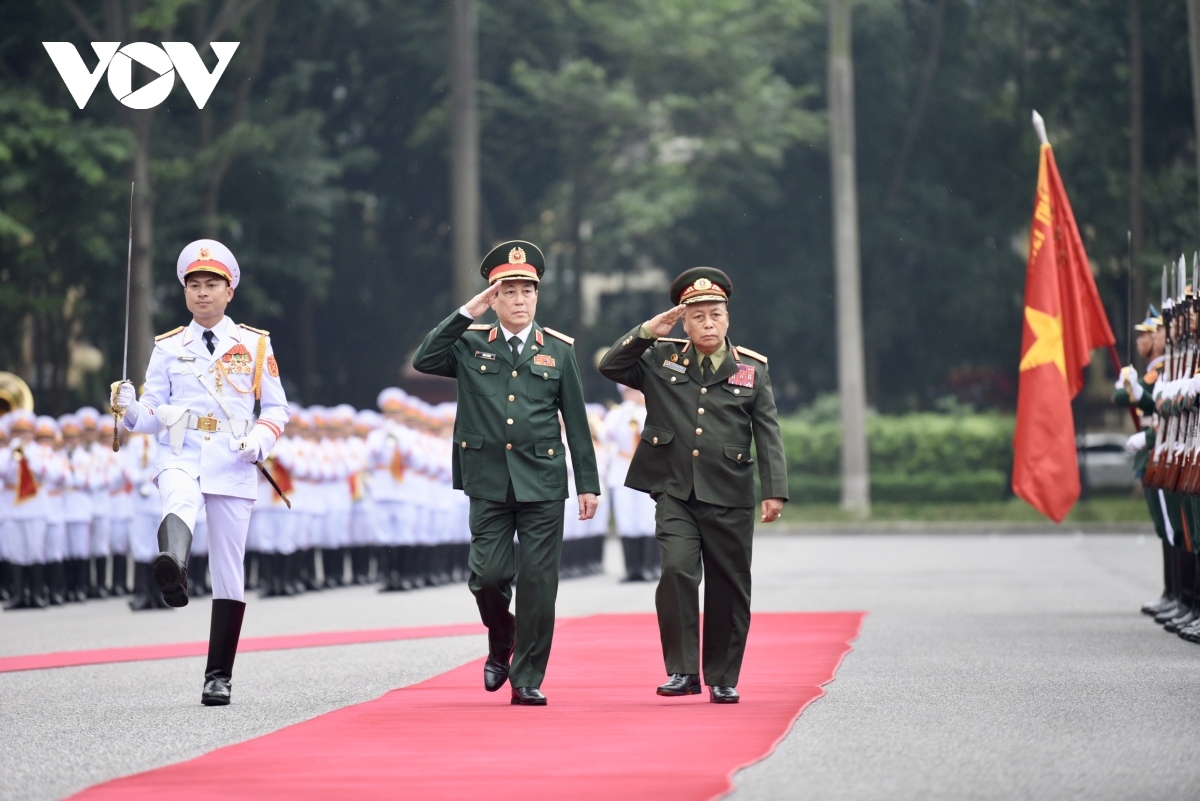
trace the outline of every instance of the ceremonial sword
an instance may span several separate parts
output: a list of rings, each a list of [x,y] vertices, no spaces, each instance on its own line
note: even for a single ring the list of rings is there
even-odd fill
[[[275,480],[266,468],[262,461],[255,461],[254,463],[258,468],[261,473],[271,485],[290,511],[292,507],[291,502],[283,492]]]
[[[128,356],[132,260],[132,220],[135,182],[131,182],[128,241],[125,319],[123,357],[122,379],[117,385],[128,381]],[[110,406],[114,417],[114,433],[112,445],[112,450],[118,453],[120,449],[119,436],[119,425],[125,413],[114,404]]]

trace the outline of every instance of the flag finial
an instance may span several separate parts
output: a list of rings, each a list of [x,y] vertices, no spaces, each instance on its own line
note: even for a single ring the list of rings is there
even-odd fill
[[[1049,144],[1044,121],[1041,115],[1035,110],[1032,111],[1032,124],[1039,137],[1040,142],[1043,146]]]

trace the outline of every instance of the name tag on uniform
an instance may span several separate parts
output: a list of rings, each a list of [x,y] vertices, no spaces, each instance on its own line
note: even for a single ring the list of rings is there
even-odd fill
[[[486,352],[476,351],[474,355],[478,358],[481,358],[489,360],[496,360],[496,354],[491,352]]]
[[[664,361],[662,366],[667,368],[675,372],[682,374],[686,373],[686,368],[679,364],[668,359]]]
[[[176,359],[183,362],[194,362],[196,357],[192,356],[180,356]]]
[[[555,360],[552,356],[544,354],[538,354],[533,357],[533,361],[535,365],[552,367],[556,366]]]
[[[749,365],[739,364],[736,373],[727,380],[729,384],[740,387],[753,388],[755,379],[755,367]]]

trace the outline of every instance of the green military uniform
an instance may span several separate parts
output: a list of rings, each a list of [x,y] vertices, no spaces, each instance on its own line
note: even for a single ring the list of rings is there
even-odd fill
[[[1140,480],[1144,475],[1155,444],[1155,431],[1151,420],[1156,411],[1153,396],[1154,387],[1159,377],[1163,357],[1159,357],[1148,365],[1147,372],[1138,380],[1142,390],[1141,398],[1136,402],[1132,400],[1129,390],[1121,386],[1114,391],[1113,404],[1122,407],[1134,407],[1139,411],[1142,422],[1142,430],[1146,435],[1146,446],[1134,453],[1134,466],[1135,476]],[[1159,490],[1149,487],[1142,487],[1147,506],[1158,535],[1165,542],[1169,542],[1164,522],[1163,505]]]
[[[765,357],[725,341],[711,369],[701,372],[705,358],[689,340],[655,338],[644,325],[623,336],[603,357],[598,368],[608,378],[644,392],[648,415],[624,485],[652,494],[656,502],[656,533],[662,553],[662,574],[655,598],[667,674],[700,674],[698,586],[704,573],[706,579],[703,654],[704,681],[711,686],[736,687],[750,622],[751,560],[756,498],[753,467],[756,460],[764,498],[788,499],[783,443]],[[724,283],[726,296],[731,291],[723,272],[699,267],[680,276],[688,286]],[[672,302],[679,303],[679,292],[672,290]]]
[[[571,453],[577,493],[600,494],[599,477],[572,339],[535,323],[517,357],[496,324],[476,324],[459,309],[431,331],[413,357],[413,365],[419,372],[455,378],[458,382],[458,405],[454,431],[453,486],[470,496],[471,551],[469,587],[476,599],[483,623],[488,627],[491,655],[507,654],[516,640],[509,677],[512,688],[538,688],[545,676],[553,634],[567,486],[566,454],[559,419],[560,412]],[[513,534],[519,535],[520,557],[515,620],[509,610],[516,567]]]

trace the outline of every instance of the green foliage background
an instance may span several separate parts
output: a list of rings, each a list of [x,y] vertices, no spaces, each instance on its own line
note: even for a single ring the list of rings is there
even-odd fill
[[[479,0],[484,246],[514,235],[539,241],[551,260],[538,317],[575,336],[587,355],[667,304],[661,296],[609,298],[594,325],[584,326],[576,290],[584,274],[717,265],[734,276],[733,338],[770,356],[779,403],[789,411],[836,387],[826,132],[824,2],[812,0]],[[227,4],[251,9],[224,36],[243,44],[204,112],[198,112],[180,82],[153,119],[155,326],[164,331],[185,319],[173,268],[178,248],[212,228],[238,254],[246,275],[231,315],[273,331],[289,392],[300,402],[372,404],[380,387],[395,383],[422,334],[450,311],[448,3],[431,0],[143,0],[135,23],[138,41],[196,40]],[[978,405],[1010,409],[1020,338],[1023,247],[1035,187],[1037,143],[1028,121],[1032,107],[1043,113],[1116,331],[1124,331],[1124,258],[1128,211],[1128,3],[1114,0],[863,0],[855,5],[854,42],[868,387],[872,406],[884,412],[929,411],[950,390]],[[128,115],[101,84],[85,110],[76,109],[40,42],[73,41],[91,63],[87,37],[63,0],[0,3],[0,369],[20,369],[34,381],[40,408],[56,413],[92,401],[119,367],[127,195],[133,149]],[[1197,243],[1196,182],[1184,3],[1144,4],[1146,71],[1146,271]],[[901,484],[912,435],[878,422],[872,432],[873,467]],[[65,384],[70,348],[80,341],[98,347],[107,364],[88,383]],[[983,437],[964,452],[912,456],[966,460],[975,474],[1004,469]],[[76,0],[83,17],[99,25],[112,2]],[[589,372],[589,395],[611,398],[612,388]]]

